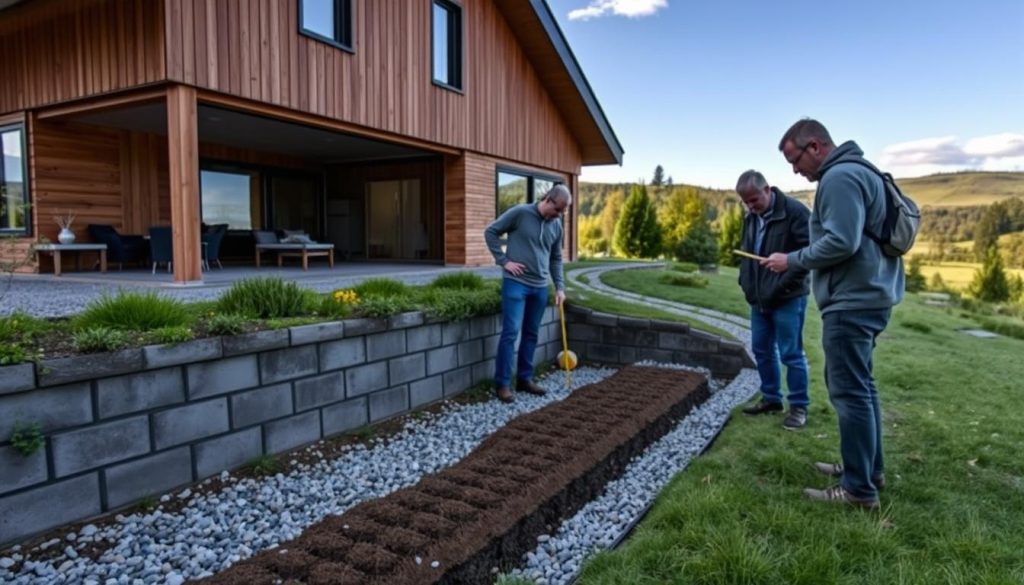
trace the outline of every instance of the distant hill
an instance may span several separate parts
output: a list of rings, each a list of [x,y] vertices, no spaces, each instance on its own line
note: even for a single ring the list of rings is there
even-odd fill
[[[1024,199],[1024,172],[958,172],[937,174],[914,178],[897,179],[897,183],[903,191],[922,207],[951,207],[984,206],[997,202],[1016,197]],[[810,205],[814,190],[792,192],[789,194]]]

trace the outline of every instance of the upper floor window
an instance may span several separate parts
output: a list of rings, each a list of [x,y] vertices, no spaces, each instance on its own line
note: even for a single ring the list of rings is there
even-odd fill
[[[446,87],[457,90],[463,90],[462,7],[451,0],[433,0],[432,11],[432,28],[433,78],[434,82]]]
[[[27,184],[27,170],[26,166],[24,132],[23,127],[19,125],[0,127],[0,151],[3,155],[0,159],[0,233],[28,233],[29,194]]]
[[[299,0],[300,32],[350,51],[353,50],[352,0]]]

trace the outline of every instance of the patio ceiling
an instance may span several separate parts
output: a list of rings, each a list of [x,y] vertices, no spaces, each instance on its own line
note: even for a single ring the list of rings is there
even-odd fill
[[[431,154],[426,151],[408,147],[240,112],[223,108],[200,104],[198,108],[199,139],[204,142],[245,149],[285,154],[296,157],[315,160],[325,164],[405,158]],[[127,107],[73,115],[70,119],[82,123],[166,135],[168,130],[165,104],[153,102]]]

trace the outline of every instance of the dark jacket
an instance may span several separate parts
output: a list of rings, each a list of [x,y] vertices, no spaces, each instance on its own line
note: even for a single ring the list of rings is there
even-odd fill
[[[741,245],[743,250],[762,256],[767,256],[776,252],[791,253],[809,245],[809,220],[810,212],[807,207],[776,188],[771,187],[775,197],[773,210],[767,223],[760,249],[754,250],[758,220],[756,214],[748,213],[743,222]],[[761,266],[757,260],[741,258],[739,282],[748,302],[764,311],[774,309],[786,301],[809,293],[808,270],[791,266],[785,273],[775,273]]]

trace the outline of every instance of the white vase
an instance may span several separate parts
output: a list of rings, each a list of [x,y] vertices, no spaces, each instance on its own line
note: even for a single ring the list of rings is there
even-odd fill
[[[62,244],[70,244],[74,243],[76,237],[73,231],[68,228],[62,228],[58,236],[58,241]]]

